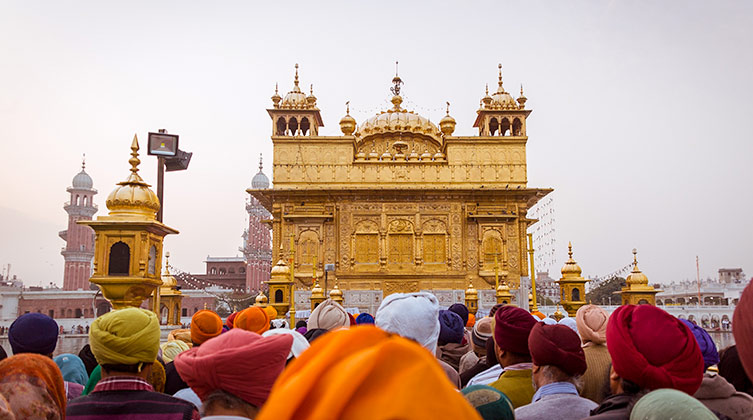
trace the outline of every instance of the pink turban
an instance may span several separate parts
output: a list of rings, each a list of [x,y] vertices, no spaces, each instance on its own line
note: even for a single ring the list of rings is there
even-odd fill
[[[753,289],[750,283],[744,290],[737,306],[734,311],[732,324],[733,332],[739,355],[740,360],[748,377],[753,379],[753,321]]]
[[[291,335],[278,335],[266,337],[238,328],[232,330],[187,351],[180,353],[173,362],[180,376],[199,397],[203,402],[213,391],[220,390],[228,392],[257,407],[261,407],[268,397],[273,384],[283,370],[294,339]]]
[[[595,305],[589,304],[579,308],[576,314],[576,321],[577,329],[583,343],[592,342],[595,344],[606,344],[606,335],[607,323],[609,316],[607,312],[602,308]]]

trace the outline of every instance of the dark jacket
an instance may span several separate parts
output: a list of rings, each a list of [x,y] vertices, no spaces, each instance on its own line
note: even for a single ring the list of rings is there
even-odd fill
[[[591,412],[591,416],[587,419],[618,420],[629,420],[633,402],[636,396],[633,394],[628,394],[624,393],[622,394],[612,395],[603,400],[601,404],[593,410]]]

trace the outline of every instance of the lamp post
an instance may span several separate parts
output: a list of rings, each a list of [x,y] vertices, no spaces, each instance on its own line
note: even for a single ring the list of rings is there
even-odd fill
[[[332,271],[333,273],[334,269],[334,264],[329,263],[331,264],[324,264],[325,283],[325,287],[324,290],[325,296],[328,296],[328,272]]]
[[[165,129],[161,129],[156,133],[148,132],[148,154],[156,156],[158,161],[157,176],[157,195],[160,203],[160,207],[157,213],[156,218],[159,222],[163,222],[163,217],[164,201],[163,197],[164,175],[164,171],[177,171],[187,169],[193,153],[183,151],[178,148],[179,135],[169,135]]]

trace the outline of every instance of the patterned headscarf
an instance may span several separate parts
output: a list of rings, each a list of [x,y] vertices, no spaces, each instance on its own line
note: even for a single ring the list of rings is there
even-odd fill
[[[56,364],[48,357],[37,354],[23,353],[6,359],[0,362],[0,393],[8,400],[11,410],[17,419],[36,420],[60,419],[64,418],[66,403],[66,393],[62,375]]]

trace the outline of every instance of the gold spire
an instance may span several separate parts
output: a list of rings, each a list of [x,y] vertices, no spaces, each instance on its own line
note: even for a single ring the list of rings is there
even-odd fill
[[[131,146],[131,156],[128,161],[131,166],[129,175],[126,181],[118,183],[118,187],[110,193],[106,201],[111,216],[121,216],[129,218],[148,219],[153,220],[160,207],[159,201],[155,193],[150,189],[150,185],[144,182],[138,173],[140,161],[138,154],[139,148],[138,139],[135,134]]]
[[[563,277],[566,278],[580,277],[582,272],[581,268],[573,258],[572,245],[570,241],[568,244],[568,252],[569,258],[563,267],[561,271]]]
[[[521,109],[524,109],[527,99],[524,95],[523,90],[523,85],[521,82],[520,94],[519,98],[517,100]]]
[[[354,133],[357,125],[356,121],[353,117],[349,115],[349,100],[346,103],[346,115],[341,119],[339,124],[344,135],[348,136]]]
[[[504,93],[502,74],[502,66],[500,62],[498,65],[499,72],[498,79],[498,92],[500,93]]]
[[[297,62],[295,65],[295,71],[294,86],[294,90],[299,91],[300,91],[299,84],[299,79],[298,70],[299,66]]]
[[[637,262],[637,249],[634,248],[632,251],[634,257],[633,268],[631,272],[626,279],[626,283],[629,285],[648,285],[648,280],[647,276],[643,273],[641,271],[638,267]]]
[[[446,114],[440,121],[439,125],[442,132],[445,136],[450,136],[454,131],[456,124],[455,120],[449,113],[450,101],[446,102],[447,107],[446,110]]]

